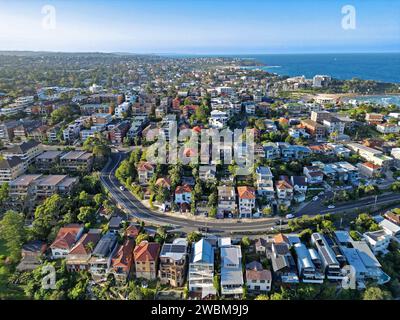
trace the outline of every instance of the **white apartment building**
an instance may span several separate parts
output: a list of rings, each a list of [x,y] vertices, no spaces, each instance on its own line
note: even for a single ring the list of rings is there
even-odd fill
[[[217,129],[221,129],[225,127],[227,124],[229,118],[228,117],[227,113],[222,111],[216,110],[212,110],[211,113],[209,120],[209,125],[213,128]]]

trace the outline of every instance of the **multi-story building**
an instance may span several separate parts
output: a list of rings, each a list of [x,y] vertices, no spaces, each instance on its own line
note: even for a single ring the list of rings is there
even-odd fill
[[[328,119],[323,120],[323,125],[327,128],[327,132],[330,134],[331,134],[335,133],[339,135],[343,135],[344,134],[345,126],[345,122],[344,122],[333,116]]]
[[[160,246],[159,244],[154,242],[143,241],[135,247],[134,251],[134,255],[136,278],[143,278],[148,280],[152,280],[157,278],[157,271],[159,258]]]
[[[211,113],[209,120],[209,125],[213,128],[217,129],[221,129],[225,127],[227,124],[229,118],[226,112],[221,111],[217,110],[212,110]]]
[[[384,124],[377,124],[376,126],[376,130],[381,133],[386,134],[392,134],[390,133],[396,134],[400,132],[400,126],[396,124],[386,123],[382,123]]]
[[[297,265],[300,277],[304,283],[317,283],[322,284],[324,280],[325,276],[323,273],[319,272],[314,264],[311,256],[309,251],[304,244],[298,243],[294,245],[297,258]]]
[[[147,184],[153,175],[154,174],[155,166],[148,162],[140,162],[137,167],[138,177],[139,183],[142,184]]]
[[[252,212],[255,207],[255,201],[256,199],[255,190],[253,187],[243,186],[239,186],[241,187],[237,187],[238,194],[239,208],[239,217],[242,218],[251,218],[252,216]]]
[[[313,233],[311,236],[311,241],[317,250],[320,257],[321,257],[322,267],[322,272],[326,275],[327,279],[334,280],[339,280],[343,279],[343,274],[339,263],[334,252],[327,242],[324,235],[317,233]]]
[[[71,192],[77,184],[79,180],[75,177],[70,177],[66,175],[49,175],[47,176],[42,176],[34,181],[35,187],[35,196],[37,200],[42,200],[49,197],[54,194],[57,193],[61,194],[66,195],[70,194]]]
[[[16,206],[20,206],[23,208],[31,208],[35,205],[36,193],[36,187],[35,182],[43,175],[39,174],[33,174],[29,175],[23,175],[13,180],[9,184],[9,193],[10,201]]]
[[[83,151],[70,151],[60,157],[60,166],[61,168],[71,172],[88,172],[91,170],[93,163],[93,156],[91,153]]]
[[[7,183],[5,182],[9,183],[16,178],[24,173],[26,169],[24,163],[19,157],[14,156],[7,159],[4,159],[0,160],[0,184]]]
[[[276,181],[275,185],[276,193],[277,198],[279,203],[285,205],[285,206],[289,206],[292,200],[293,200],[294,192],[293,186],[291,185],[289,181],[285,179],[281,179],[281,180]]]
[[[119,245],[112,259],[111,264],[111,271],[117,281],[121,282],[125,282],[130,277],[132,266],[134,262],[133,258],[133,254],[135,245],[135,240],[130,238],[126,239],[122,245]]]
[[[221,295],[225,296],[236,297],[240,297],[243,293],[243,284],[244,286],[242,267],[242,258],[241,247],[238,245],[229,245],[227,246],[222,246],[220,249],[221,271]]]
[[[333,115],[329,111],[323,110],[321,111],[311,111],[311,117],[310,117],[312,121],[322,124],[324,120],[330,120],[330,119]]]
[[[390,166],[391,166],[394,161],[392,157],[387,156],[382,153],[384,152],[356,143],[349,143],[348,142],[347,147],[353,151],[353,152],[358,154],[367,161],[386,168]]]
[[[271,291],[272,281],[272,275],[270,270],[264,269],[261,263],[257,261],[253,261],[246,265],[246,286],[249,292],[256,293],[265,293]]]
[[[189,289],[190,293],[199,297],[204,298],[216,294],[216,290],[213,284],[214,274],[214,249],[210,243],[206,239],[202,239],[192,245],[192,252],[189,265],[188,277]]]
[[[130,125],[129,121],[122,121],[113,127],[109,132],[109,140],[114,144],[121,144],[127,133],[130,127]]]
[[[314,121],[309,119],[305,119],[307,120],[301,120],[301,125],[306,129],[307,133],[311,134],[317,141],[319,141],[323,140],[326,134],[326,130],[325,126]]]
[[[169,285],[175,287],[182,287],[185,281],[186,275],[186,269],[188,261],[188,244],[186,239],[182,238],[178,238],[171,243],[164,243],[160,255],[160,261],[159,276],[161,283]]]
[[[377,230],[379,231],[367,232],[362,235],[364,239],[369,245],[375,255],[381,253],[385,254],[390,243],[392,237],[383,230]]]
[[[366,113],[365,119],[367,123],[371,125],[371,124],[375,124],[376,125],[382,123],[384,120],[384,116],[382,114],[374,113]]]
[[[85,271],[89,270],[89,261],[92,252],[97,244],[101,238],[101,229],[90,229],[87,233],[83,234],[83,235],[79,240],[72,248],[69,252],[66,258],[66,266],[68,271],[70,272]]]
[[[91,256],[89,260],[89,270],[94,280],[99,280],[106,279],[110,269],[111,265],[112,259],[117,248],[117,235],[112,232],[107,232],[99,241],[95,247]]]
[[[35,161],[35,165],[36,169],[40,172],[48,172],[55,168],[55,167],[59,165],[60,161],[60,157],[62,156],[63,152],[61,151],[46,151],[36,157]]]
[[[42,151],[41,145],[39,142],[32,140],[19,144],[13,145],[13,146],[7,149],[2,152],[5,158],[19,157],[24,163],[24,168],[27,169],[34,161],[36,156],[38,156]]]
[[[260,196],[265,197],[269,200],[270,200],[274,199],[275,195],[273,180],[273,175],[269,167],[263,167],[261,166],[256,168],[256,176],[257,194]]]
[[[231,217],[236,216],[237,214],[236,195],[234,187],[230,186],[218,186],[218,203],[217,216],[218,218]]]

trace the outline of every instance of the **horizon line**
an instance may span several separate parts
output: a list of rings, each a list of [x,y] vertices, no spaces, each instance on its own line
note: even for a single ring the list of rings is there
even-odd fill
[[[116,51],[73,51],[51,50],[1,50],[0,48],[0,53],[13,53],[11,52],[21,53],[25,52],[30,53],[65,53],[78,54],[89,53],[106,54],[129,55],[183,55],[206,56],[213,56],[218,55],[222,56],[243,55],[318,55],[327,54],[325,55],[334,54],[400,54],[400,51],[359,51],[337,52],[334,51],[330,52],[276,52],[250,53],[252,52],[244,53],[237,52],[225,53],[219,53],[207,52],[203,53],[187,52],[144,52],[142,53],[138,52]]]

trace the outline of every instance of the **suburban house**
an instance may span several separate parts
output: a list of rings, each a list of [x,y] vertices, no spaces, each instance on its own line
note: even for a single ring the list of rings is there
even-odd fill
[[[21,262],[17,265],[16,270],[20,272],[32,271],[41,265],[42,261],[41,260],[45,253],[47,249],[47,244],[44,242],[39,240],[35,240],[27,243],[22,246],[21,253]]]
[[[252,212],[255,207],[255,201],[256,197],[255,195],[255,191],[253,187],[243,186],[239,186],[241,187],[237,187],[238,192],[239,206],[239,217],[242,218],[251,218],[252,216]]]
[[[157,272],[159,256],[160,248],[160,244],[153,242],[143,241],[135,247],[134,252],[135,270],[137,278],[143,278],[148,280],[152,280],[157,278]]]
[[[184,203],[189,204],[191,203],[192,187],[186,184],[184,185],[178,186],[175,191],[175,203],[179,205],[181,205]]]
[[[154,167],[151,163],[147,162],[140,162],[137,167],[138,177],[140,185],[141,184],[147,184],[153,175],[154,173],[155,168]]]
[[[237,216],[236,194],[235,189],[234,187],[230,186],[218,186],[218,203],[217,216],[218,218],[231,217]]]
[[[83,225],[79,224],[70,224],[60,228],[60,229],[54,241],[50,246],[52,259],[65,258],[69,253],[73,246],[79,239],[82,235],[84,229]]]
[[[386,219],[385,219],[380,222],[379,221],[379,226],[389,235],[395,240],[398,242],[400,242],[400,226]]]
[[[129,279],[133,263],[133,253],[135,245],[135,239],[127,238],[122,245],[119,245],[112,259],[111,264],[111,271],[114,275],[115,279],[120,282],[124,282]]]
[[[376,125],[382,123],[384,120],[384,116],[382,114],[374,113],[366,113],[365,118],[366,122],[371,125],[371,124],[375,124]]]
[[[213,296],[216,294],[216,290],[213,285],[214,273],[214,249],[210,243],[206,239],[202,239],[192,245],[192,252],[189,265],[188,277],[189,287],[189,291],[192,295],[203,299],[209,296]]]
[[[376,230],[378,231],[369,232],[365,232],[363,235],[364,240],[366,241],[372,250],[375,255],[380,253],[385,254],[392,238],[390,234],[386,233],[386,231],[384,230]]]
[[[293,198],[294,194],[294,189],[292,185],[285,179],[280,180],[276,181],[275,186],[278,202],[284,205],[289,206]]]
[[[303,168],[303,173],[307,179],[307,182],[310,184],[318,184],[323,182],[323,179],[324,175],[320,168],[317,166],[307,166]]]
[[[313,259],[309,251],[304,244],[298,243],[294,245],[297,258],[297,266],[300,277],[304,283],[317,283],[322,284],[324,280],[325,275],[317,269],[313,262]]]
[[[71,272],[76,271],[80,271],[89,270],[89,260],[94,249],[101,237],[101,229],[91,229],[82,236],[79,240],[72,248],[68,254],[66,258],[66,262],[67,270]]]
[[[171,243],[164,243],[163,247],[162,247],[159,259],[160,259],[159,276],[161,283],[169,285],[175,287],[182,287],[185,281],[186,275],[186,269],[188,261],[188,243],[186,239],[182,238],[178,238]]]
[[[111,266],[112,258],[114,254],[117,247],[117,235],[111,232],[107,232],[99,241],[96,246],[89,260],[89,270],[94,280],[101,280],[106,278],[109,272]]]
[[[221,272],[221,295],[226,296],[240,297],[243,293],[243,288],[244,280],[243,282],[242,261],[242,256],[241,249],[240,245],[228,245],[220,248]]]
[[[311,242],[317,250],[320,257],[321,257],[322,267],[323,272],[329,280],[339,280],[343,279],[343,274],[335,253],[329,245],[324,235],[320,233],[313,233],[311,236]]]
[[[199,167],[199,176],[200,180],[205,181],[215,181],[216,179],[216,166],[214,165],[202,165],[200,166]]]
[[[273,175],[269,167],[261,166],[256,168],[256,176],[257,194],[260,196],[265,197],[269,200],[274,199],[275,195],[273,179]]]
[[[171,186],[171,182],[169,178],[165,177],[167,178],[161,177],[156,180],[155,185],[162,188],[166,188],[166,189],[170,190]]]
[[[369,178],[373,178],[379,176],[381,172],[381,166],[375,164],[370,162],[365,162],[363,163],[358,163],[357,166],[360,175]]]
[[[270,247],[270,252],[266,255],[270,257],[272,264],[272,268],[274,275],[274,280],[283,283],[299,283],[299,278],[297,273],[296,264],[289,250],[289,245],[283,242],[279,243],[273,242]]]
[[[262,237],[255,239],[255,250],[257,254],[265,255],[266,254],[267,240],[264,238],[260,238]]]
[[[305,201],[305,198],[307,190],[307,178],[304,176],[292,176],[291,179],[291,185],[292,185],[295,192],[294,196],[294,200],[299,203]]]
[[[272,279],[272,275],[270,270],[265,270],[260,262],[256,261],[252,261],[246,265],[246,285],[249,292],[260,293],[265,293],[271,291]]]

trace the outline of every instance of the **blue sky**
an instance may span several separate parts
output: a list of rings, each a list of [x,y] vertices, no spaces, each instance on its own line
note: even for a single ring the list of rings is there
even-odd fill
[[[0,50],[97,51],[109,52],[223,54],[240,53],[314,53],[337,52],[400,52],[400,0],[244,0],[240,1],[232,0],[114,0],[110,1],[66,0],[41,1],[33,0],[0,0]],[[349,4],[356,8],[356,30],[346,30],[342,28],[342,7]],[[56,28],[52,30],[45,29],[41,26],[44,15],[40,11],[44,5],[53,5],[56,10]]]

